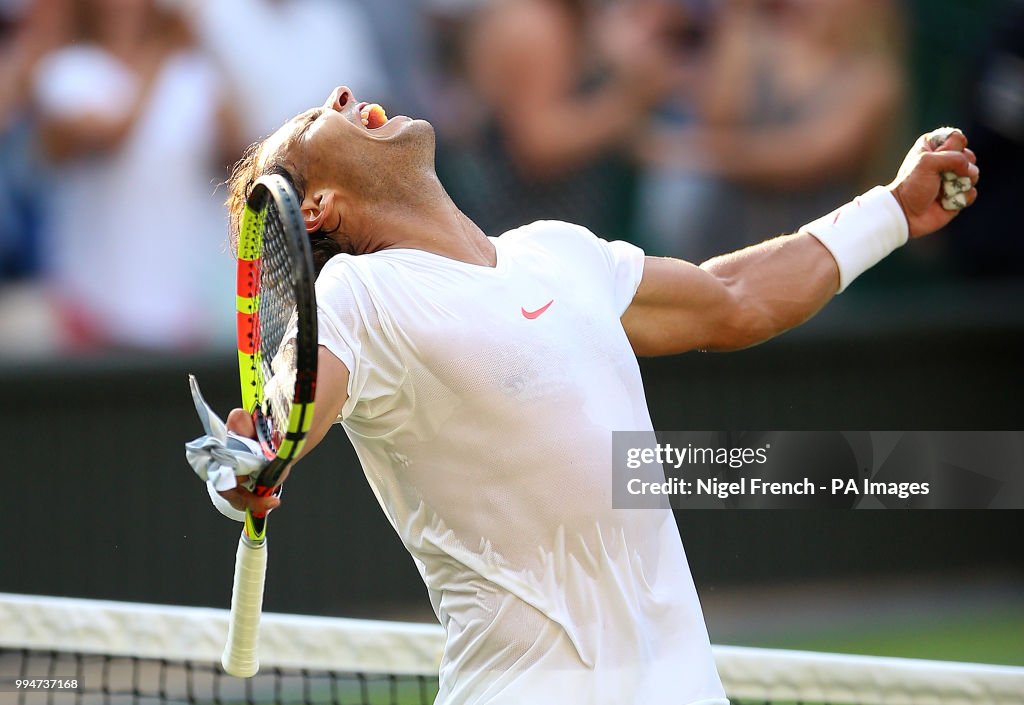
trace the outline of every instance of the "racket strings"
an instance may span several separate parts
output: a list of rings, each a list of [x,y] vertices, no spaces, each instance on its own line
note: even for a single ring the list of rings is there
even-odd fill
[[[295,287],[292,279],[296,266],[293,257],[294,248],[289,245],[281,216],[274,201],[269,200],[264,224],[260,279],[258,343],[261,376],[264,381],[263,390],[264,394],[263,413],[272,422],[271,439],[275,446],[280,444],[279,436],[287,430],[296,375],[295,339],[297,326]]]

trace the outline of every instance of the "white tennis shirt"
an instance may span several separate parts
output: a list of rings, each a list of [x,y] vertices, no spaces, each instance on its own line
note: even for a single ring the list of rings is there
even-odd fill
[[[391,249],[359,256],[338,255],[325,266],[316,284],[320,341],[350,369],[349,398],[340,416],[374,493],[416,563],[448,640],[440,671],[439,704],[727,704],[711,655],[705,624],[673,516],[668,509],[612,509],[612,431],[652,430],[638,365],[620,321],[642,278],[644,253],[629,243],[603,241],[582,227],[545,220],[496,237],[497,267],[484,267],[417,250]]]

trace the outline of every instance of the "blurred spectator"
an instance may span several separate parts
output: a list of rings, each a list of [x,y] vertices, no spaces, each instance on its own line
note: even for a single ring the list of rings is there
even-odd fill
[[[233,331],[230,298],[232,267],[225,250],[225,219],[214,193],[218,165],[223,166],[225,154],[238,154],[239,140],[232,129],[231,106],[222,101],[224,85],[212,63],[193,48],[186,25],[177,14],[147,0],[75,0],[74,41],[43,58],[35,74],[34,89],[46,151],[54,163],[52,193],[48,193],[45,256],[48,276],[69,343],[78,348],[126,347],[131,348],[183,347],[225,338]]]
[[[451,166],[448,162],[473,158],[472,150],[478,146],[478,131],[487,113],[469,82],[466,69],[466,43],[474,19],[491,0],[421,0],[421,15],[428,38],[426,45],[428,69],[426,83],[420,87],[419,93],[424,115],[434,126],[438,141],[438,150],[446,153],[445,157],[437,160],[439,170]],[[461,168],[452,169],[453,178],[461,173]]]
[[[582,224],[604,235],[623,235],[623,208],[631,197],[629,175],[620,154],[643,124],[650,109],[665,95],[674,76],[671,48],[663,33],[662,3],[651,0],[617,0],[605,7],[587,0],[498,0],[482,7],[468,22],[463,68],[468,82],[484,109],[479,126],[474,124],[473,115],[458,111],[443,133],[456,153],[444,157],[456,167],[442,175],[460,206],[490,235],[541,218],[563,219]]]
[[[371,91],[369,99],[383,103],[389,115],[425,116],[435,76],[431,53],[431,40],[430,9],[436,2],[475,2],[479,0],[389,0],[385,3],[378,0],[358,0],[359,6],[366,15],[379,44],[374,54],[380,58],[388,90],[375,93],[372,86],[366,89]]]
[[[39,157],[30,108],[30,93],[31,73],[38,59],[61,41],[65,14],[60,0],[0,0],[0,283],[35,274],[37,269],[39,212],[41,208],[41,187],[43,166]]]
[[[976,88],[967,92],[967,121],[964,125],[972,148],[978,155],[984,174],[983,193],[975,204],[952,222],[954,263],[960,271],[973,276],[1024,276],[1024,240],[1016,213],[1024,187],[1024,48],[1024,1],[1012,0],[1004,9],[998,22],[995,37],[987,45],[978,71]]]
[[[904,154],[891,146],[901,135],[903,87],[900,24],[894,5],[886,0],[728,0],[716,11],[706,64],[694,98],[697,123],[668,125],[655,131],[640,151],[646,170],[642,184],[637,228],[654,252],[698,261],[794,229],[845,201],[863,185],[885,177]]]
[[[386,104],[390,93],[381,59],[384,52],[378,47],[369,22],[361,7],[348,0],[190,0],[190,17],[203,45],[225,68],[239,101],[246,141],[250,142],[267,135],[297,113],[320,104],[333,87],[342,84],[349,85],[360,99]]]

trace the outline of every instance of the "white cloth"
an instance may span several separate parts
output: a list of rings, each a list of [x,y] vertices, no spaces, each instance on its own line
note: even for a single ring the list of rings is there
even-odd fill
[[[201,480],[205,482],[212,503],[219,512],[231,519],[241,522],[245,521],[245,513],[234,508],[218,491],[230,490],[238,486],[237,477],[246,476],[247,480],[241,484],[251,492],[260,473],[267,463],[258,441],[231,432],[203,398],[196,378],[189,374],[189,383],[194,405],[206,435],[185,444],[185,457]]]
[[[644,254],[628,243],[603,241],[579,226],[547,220],[495,238],[497,268],[476,266],[417,250],[392,249],[361,256],[338,255],[327,264],[317,282],[320,341],[350,369],[349,398],[342,411],[343,422],[377,498],[419,568],[437,616],[448,633],[438,704],[521,703],[660,704],[727,703],[711,655],[707,632],[673,516],[668,509],[621,510],[612,508],[612,431],[652,431],[639,368],[620,321],[642,278]]]
[[[228,70],[247,138],[253,140],[266,136],[299,112],[323,104],[331,90],[339,84],[348,85],[360,100],[386,103],[388,87],[381,61],[381,52],[374,41],[370,24],[361,7],[348,0],[206,0],[194,4],[193,21],[203,45]]]
[[[192,51],[170,56],[161,68],[144,110],[123,142],[108,153],[79,156],[54,169],[54,189],[48,210],[46,268],[61,300],[84,316],[109,342],[144,347],[183,346],[227,340],[225,332],[233,330],[233,302],[222,294],[232,288],[233,263],[226,252],[226,223],[219,196],[215,196],[217,112],[221,85],[211,61]],[[92,115],[115,119],[128,114],[137,99],[139,80],[133,69],[97,46],[75,45],[51,53],[37,68],[34,86],[36,101],[44,116],[67,120]]]

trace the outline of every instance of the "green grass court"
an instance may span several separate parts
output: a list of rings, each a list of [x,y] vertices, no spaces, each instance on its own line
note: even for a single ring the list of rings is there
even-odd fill
[[[730,639],[731,644],[884,656],[892,656],[1024,666],[1024,607],[988,611],[975,615],[961,613],[944,617],[939,615],[889,626],[872,623],[856,629],[847,624],[834,630],[826,629],[786,634],[762,635],[748,639]]]

